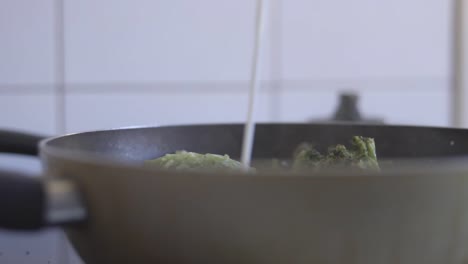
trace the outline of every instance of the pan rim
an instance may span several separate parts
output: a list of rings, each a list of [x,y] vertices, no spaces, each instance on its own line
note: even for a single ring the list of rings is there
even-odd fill
[[[145,129],[180,127],[234,125],[244,125],[244,123],[199,123],[195,124],[182,124],[139,126],[129,126],[98,130],[92,130],[66,134],[43,139],[39,144],[41,158],[44,154],[58,159],[98,166],[102,166],[133,170],[138,171],[150,171],[157,174],[158,171],[166,175],[172,174],[177,175],[181,174],[180,171],[171,171],[154,168],[143,167],[133,162],[129,162],[85,151],[69,150],[56,146],[51,145],[54,141],[85,134],[100,133],[115,131]],[[468,175],[468,154],[467,156],[423,158],[409,158],[393,159],[391,160],[404,162],[405,166],[389,169],[378,173],[378,176],[407,176],[411,174],[415,175],[431,173],[448,174],[464,173]],[[373,178],[377,176],[375,172],[321,172],[317,173],[307,172],[291,172],[285,173],[268,171],[268,172],[257,172],[253,178],[265,177],[270,178],[310,178],[314,179],[321,178],[332,178],[330,179],[343,178],[356,179],[356,177]],[[349,127],[349,126],[372,127],[405,128],[418,129],[428,129],[464,131],[468,133],[468,129],[443,126],[423,126],[396,124],[376,124],[341,122],[313,122],[309,123],[293,122],[259,122],[255,125],[320,125]],[[183,175],[202,176],[213,176],[220,177],[219,173],[211,172],[195,172],[183,171]],[[252,178],[252,176],[241,172],[222,173],[222,177],[248,177]]]

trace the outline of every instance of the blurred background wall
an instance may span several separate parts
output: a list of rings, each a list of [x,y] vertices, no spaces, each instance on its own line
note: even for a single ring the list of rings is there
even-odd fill
[[[80,0],[0,0],[0,126],[50,135],[123,126],[209,122],[231,122],[244,120],[252,48],[255,1],[249,0]],[[384,1],[362,0],[270,0],[265,55],[262,63],[264,84],[260,96],[258,121],[304,121],[314,118],[325,118],[333,113],[339,92],[350,89],[359,93],[361,110],[365,116],[384,118],[387,123],[430,125],[449,125],[449,87],[451,20],[451,1],[431,0],[402,0]],[[67,248],[65,240],[58,231],[47,231],[33,236],[0,232],[0,263],[80,263]],[[0,164],[35,172],[39,170],[38,161],[1,155]]]

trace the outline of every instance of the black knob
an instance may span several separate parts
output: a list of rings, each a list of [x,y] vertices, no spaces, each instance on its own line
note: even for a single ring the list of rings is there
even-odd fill
[[[358,95],[357,95],[353,93],[344,93],[340,94],[339,104],[334,114],[334,115],[333,119],[339,121],[361,121],[362,119],[361,115],[358,108]]]

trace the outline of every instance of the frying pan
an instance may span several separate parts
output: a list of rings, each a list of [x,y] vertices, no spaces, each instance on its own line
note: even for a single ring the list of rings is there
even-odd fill
[[[391,159],[396,164],[377,173],[337,172],[310,173],[259,172],[254,175],[215,172],[209,173],[167,171],[142,167],[142,161],[180,150],[226,154],[236,158],[240,156],[243,124],[220,124],[132,128],[81,133],[41,140],[39,152],[44,169],[42,178],[22,177],[19,172],[0,171],[0,227],[16,230],[31,231],[53,226],[62,227],[85,263],[299,263],[349,263],[409,263],[468,263],[468,130],[448,128],[372,125],[328,124],[257,124],[253,155],[255,159],[290,157],[295,147],[303,141],[315,142],[321,146],[346,142],[354,135],[375,137],[379,159]],[[40,137],[3,131],[0,135],[0,151],[33,155],[37,153],[36,145]]]

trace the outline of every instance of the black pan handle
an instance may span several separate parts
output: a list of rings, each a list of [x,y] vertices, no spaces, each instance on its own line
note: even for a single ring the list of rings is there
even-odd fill
[[[15,171],[0,170],[0,228],[18,230],[37,230],[49,226],[61,225],[83,221],[86,215],[86,211],[78,191],[73,183],[67,180],[59,179],[55,179],[45,180],[40,177],[31,177],[31,175]],[[7,153],[37,156],[39,152],[38,146],[40,141],[46,137],[28,133],[4,130],[0,130],[0,153]]]
[[[42,183],[38,179],[15,172],[9,171],[0,171],[0,227],[10,229],[20,229],[25,230],[38,229],[44,225],[43,214],[45,207],[45,194]]]
[[[0,228],[19,230],[36,230],[45,227],[69,224],[74,224],[82,222],[86,219],[86,210],[81,195],[73,182],[65,179],[54,179],[42,180],[38,177],[33,177],[17,172],[0,170]]]
[[[45,138],[44,136],[32,134],[33,133],[29,133],[14,131],[4,130],[0,130],[0,153],[7,153],[28,155],[33,156],[37,156],[39,151],[38,145],[41,140]]]

